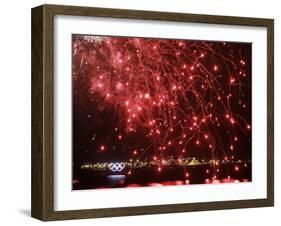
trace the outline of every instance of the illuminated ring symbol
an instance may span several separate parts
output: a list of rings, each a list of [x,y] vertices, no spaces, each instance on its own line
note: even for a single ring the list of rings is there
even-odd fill
[[[125,167],[125,163],[121,162],[122,163],[109,163],[109,165],[108,166],[110,170],[114,172],[118,172],[122,171]]]

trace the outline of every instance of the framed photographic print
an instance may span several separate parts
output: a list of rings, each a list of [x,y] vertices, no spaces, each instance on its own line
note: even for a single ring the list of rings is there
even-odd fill
[[[43,5],[32,9],[32,216],[42,220],[57,220],[210,210],[273,206],[274,200],[274,91],[274,23],[272,19],[249,18],[97,8],[51,5]]]

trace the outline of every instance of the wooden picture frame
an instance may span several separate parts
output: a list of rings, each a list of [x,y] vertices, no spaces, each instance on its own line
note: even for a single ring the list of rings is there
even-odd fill
[[[181,212],[211,210],[258,207],[274,206],[274,23],[273,19],[247,18],[237,17],[202,15],[145,11],[70,6],[50,5],[43,5],[32,9],[32,123],[32,194],[31,211],[32,217],[45,221],[56,220],[91,218],[150,214],[157,214]],[[53,114],[54,110],[54,70],[54,15],[87,16],[117,18],[163,21],[198,23],[225,25],[233,25],[263,27],[267,28],[267,198],[263,199],[255,199],[232,201],[226,201],[195,203],[184,203],[163,205],[127,207],[117,208],[87,209],[78,210],[60,211],[54,211],[54,159],[53,146],[54,118]]]

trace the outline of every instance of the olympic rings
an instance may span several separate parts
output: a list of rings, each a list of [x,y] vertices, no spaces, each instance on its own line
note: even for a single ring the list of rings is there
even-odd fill
[[[109,163],[108,166],[111,171],[116,172],[121,172],[125,167],[125,163],[121,162],[122,163],[116,162],[118,163]]]

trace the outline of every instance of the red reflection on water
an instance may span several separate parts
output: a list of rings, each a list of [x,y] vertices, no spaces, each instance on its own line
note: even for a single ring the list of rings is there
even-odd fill
[[[185,184],[190,184],[190,180],[185,180]]]
[[[130,184],[126,187],[133,187],[131,188],[136,187],[140,187],[140,185],[138,184]]]
[[[211,180],[207,178],[206,180],[205,178],[205,184],[209,184],[214,183],[212,184],[228,183],[236,183],[245,182],[249,182],[249,180],[247,179],[243,179],[241,180],[230,178],[230,176],[226,177],[228,178],[224,178],[220,180],[219,179],[215,179]]]
[[[217,179],[215,179],[211,182],[215,184],[221,183],[221,181]]]
[[[167,181],[162,183],[162,185],[166,186],[173,185],[183,185],[184,183],[184,181],[178,180],[174,181]]]
[[[249,182],[249,180],[247,179],[240,179],[242,180],[235,179],[228,177],[227,178],[219,179],[211,179],[207,178],[204,180],[204,184],[217,184],[230,183],[234,183]],[[150,183],[146,185],[148,186],[154,186],[152,187],[163,186],[180,185],[191,185],[190,180],[178,180],[174,181],[167,181],[159,183]],[[136,184],[129,184],[125,187],[131,188],[138,187],[143,187],[143,185],[135,183]]]
[[[212,183],[210,179],[205,179],[205,184],[209,184]]]
[[[125,180],[121,180],[117,183],[120,185],[121,185],[125,184]]]
[[[162,186],[162,184],[160,183],[149,183],[148,186]]]

